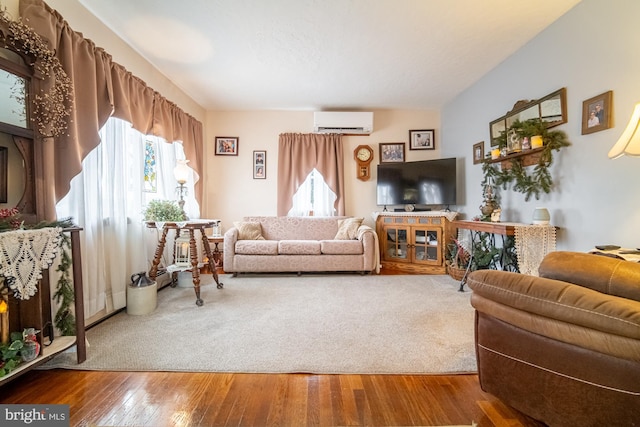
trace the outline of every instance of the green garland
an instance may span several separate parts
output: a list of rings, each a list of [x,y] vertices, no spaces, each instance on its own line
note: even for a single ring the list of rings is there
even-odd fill
[[[70,237],[61,232],[60,247],[60,262],[56,270],[60,275],[57,282],[56,291],[52,297],[60,304],[55,316],[54,323],[62,335],[67,336],[71,336],[75,335],[75,317],[71,307],[74,302],[75,295],[71,279],[70,270],[72,266],[72,259],[70,255]],[[63,228],[68,228],[74,226],[71,218],[65,218],[65,219],[49,222],[44,221],[28,228],[58,227]]]
[[[502,133],[498,139],[499,148],[506,146],[506,135],[513,130],[521,138],[537,135],[542,136],[544,150],[540,151],[540,158],[531,174],[527,172],[526,168],[522,166],[521,158],[511,158],[511,168],[501,168],[495,163],[490,163],[490,159],[485,159],[482,166],[484,177],[481,184],[484,189],[488,185],[493,185],[507,189],[509,184],[513,185],[512,190],[525,194],[525,201],[529,201],[532,195],[539,200],[541,193],[550,193],[553,186],[553,181],[549,169],[553,162],[553,156],[552,152],[571,145],[565,132],[557,130],[551,131],[546,128],[546,123],[539,119],[533,119],[523,122],[516,121],[511,127]]]
[[[57,284],[56,291],[53,296],[54,300],[60,305],[55,315],[54,324],[63,336],[71,336],[75,335],[75,317],[71,307],[75,298],[74,288],[71,279],[70,271],[72,264],[72,259],[69,253],[71,244],[71,240],[69,236],[62,233],[60,243],[61,253],[60,262],[56,270],[60,275]]]
[[[10,335],[11,338],[9,342],[5,344],[0,344],[0,377],[3,377],[12,371],[20,364],[22,360],[20,352],[24,345],[24,339],[22,333],[16,332],[12,332]]]

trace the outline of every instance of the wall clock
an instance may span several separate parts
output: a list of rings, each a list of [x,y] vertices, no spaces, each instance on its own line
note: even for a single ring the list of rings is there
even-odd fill
[[[370,164],[373,159],[373,150],[370,146],[366,145],[359,145],[354,151],[354,158],[356,162],[357,166],[356,172],[357,178],[363,181],[367,181],[370,177]]]

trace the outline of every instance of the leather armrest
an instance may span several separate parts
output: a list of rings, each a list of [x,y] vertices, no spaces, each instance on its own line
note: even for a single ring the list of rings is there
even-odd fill
[[[477,295],[510,307],[560,321],[635,339],[640,339],[640,302],[599,292],[585,287],[557,280],[495,270],[476,270],[468,276],[467,284]]]
[[[539,276],[571,283],[592,289],[603,293],[640,301],[640,264],[604,256],[592,254],[575,252],[558,251],[549,253],[543,260],[539,268]]]

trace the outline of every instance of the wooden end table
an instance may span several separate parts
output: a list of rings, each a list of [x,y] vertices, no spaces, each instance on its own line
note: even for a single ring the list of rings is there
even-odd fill
[[[217,266],[223,268],[223,256],[222,252],[219,247],[219,244],[224,242],[224,236],[209,236],[208,238],[209,242],[215,244],[212,252],[216,267]]]
[[[196,306],[203,306],[203,301],[200,296],[200,272],[198,267],[199,261],[195,235],[199,230],[205,255],[218,289],[223,289],[223,283],[219,281],[212,252],[210,247],[209,240],[206,235],[205,229],[210,228],[214,225],[214,221],[199,220],[193,220],[184,222],[166,222],[162,223],[153,221],[146,221],[146,227],[162,230],[161,236],[158,243],[149,276],[151,280],[156,280],[158,268],[165,247],[167,234],[171,230],[175,230],[177,239],[179,237],[182,230],[187,230],[189,234],[190,246],[191,270],[196,298]]]

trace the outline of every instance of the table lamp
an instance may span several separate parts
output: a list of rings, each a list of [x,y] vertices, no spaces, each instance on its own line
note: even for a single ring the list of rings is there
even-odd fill
[[[174,176],[179,185],[176,189],[177,194],[178,192],[179,199],[178,203],[186,219],[187,218],[184,210],[184,206],[185,202],[184,197],[186,196],[187,192],[185,185],[190,175],[191,169],[187,166],[188,160],[177,160],[177,164],[174,170]]]
[[[608,153],[608,157],[612,159],[618,158],[624,155],[635,156],[640,156],[640,103],[637,103],[631,118],[626,128],[618,140]]]

